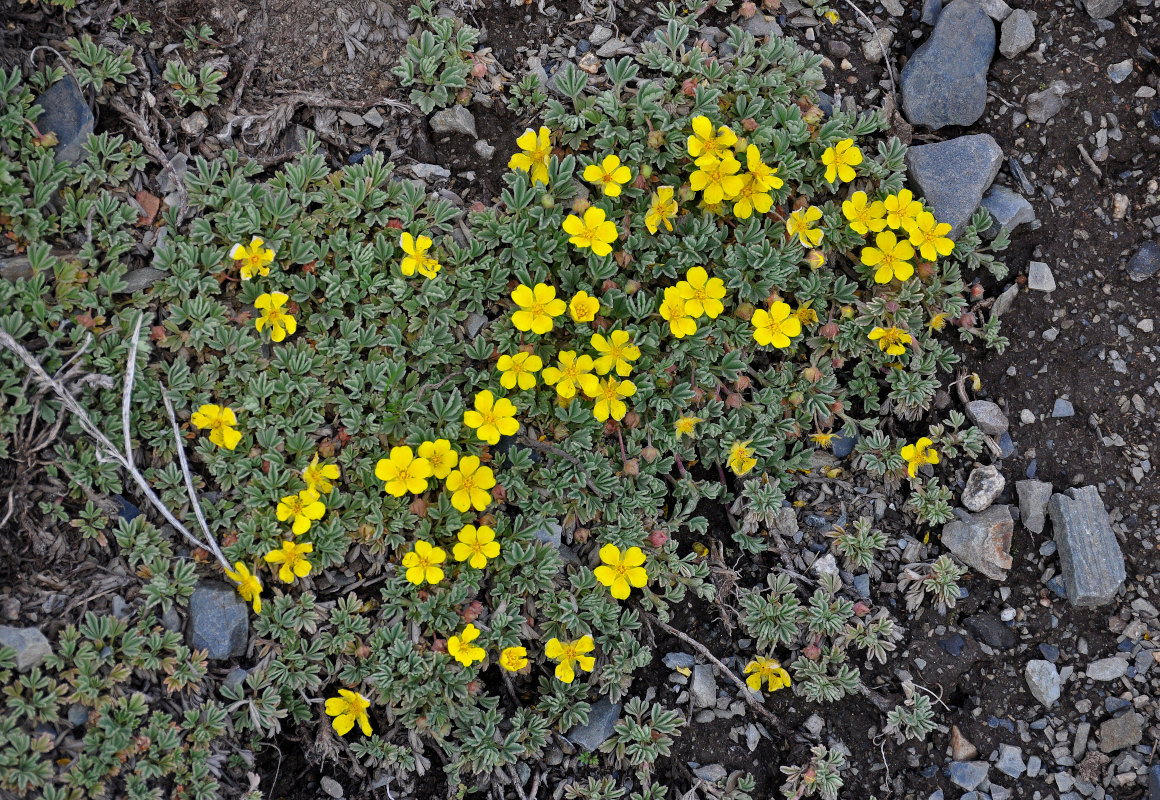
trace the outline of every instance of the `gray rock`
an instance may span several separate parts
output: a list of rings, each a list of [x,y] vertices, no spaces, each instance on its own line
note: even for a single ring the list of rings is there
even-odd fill
[[[1124,558],[1096,486],[1087,486],[1080,488],[1072,488],[1063,493],[1053,495],[1049,504],[1049,512],[1060,557],[1063,581],[1066,587],[1069,601],[1075,606],[1094,607],[1111,602],[1126,578]]]
[[[169,273],[150,267],[142,267],[129,271],[124,277],[126,286],[121,294],[130,294],[147,289],[157,282],[167,277]]]
[[[1002,149],[988,133],[960,137],[942,142],[909,147],[906,154],[909,175],[927,201],[927,205],[939,221],[952,224],[951,238],[957,238],[981,202],[984,192],[990,187],[1002,162]]]
[[[1071,402],[1063,398],[1057,398],[1053,406],[1052,415],[1053,418],[1066,418],[1074,415],[1074,408]]]
[[[35,100],[44,111],[35,121],[40,134],[51,132],[57,136],[58,142],[55,148],[55,161],[76,164],[85,158],[84,146],[94,129],[94,117],[77,82],[70,75],[54,84]]]
[[[489,321],[487,317],[481,314],[474,312],[468,314],[464,323],[465,333],[469,339],[474,339],[480,332],[485,324]]]
[[[888,28],[879,28],[876,37],[872,34],[869,39],[865,40],[862,45],[863,56],[869,63],[876,64],[883,61],[883,51],[890,53],[890,47],[894,40],[894,31]]]
[[[695,661],[694,656],[681,652],[670,652],[665,655],[663,659],[664,665],[670,669],[692,669],[695,665]]]
[[[846,457],[852,453],[858,441],[859,437],[838,436],[833,441],[831,447],[831,451],[834,456],[838,458]]]
[[[1062,93],[1058,88],[1058,83],[1043,90],[1028,94],[1026,101],[1025,113],[1030,120],[1037,123],[1045,123],[1061,111],[1063,106],[1062,99]]]
[[[471,136],[473,138],[477,138],[476,125],[474,115],[463,105],[454,105],[449,108],[443,109],[432,115],[430,119],[430,126],[433,133],[438,134],[449,134],[453,133]]]
[[[968,417],[983,433],[993,436],[998,436],[1008,431],[1009,427],[1009,421],[997,404],[991,401],[975,400],[967,403],[965,411]]]
[[[1034,25],[1030,15],[1022,9],[1016,9],[1002,22],[999,49],[1004,57],[1011,59],[1024,52],[1033,44],[1036,35]]]
[[[772,36],[779,37],[783,36],[783,31],[776,21],[775,18],[758,13],[749,18],[744,24],[743,28],[756,38],[760,38],[766,36]]]
[[[23,628],[18,628],[7,626],[0,626],[0,647],[12,647],[15,651],[15,665],[18,672],[26,672],[39,665],[52,653],[51,644],[39,629],[33,627]]]
[[[825,46],[831,57],[838,59],[846,58],[850,55],[851,51],[850,45],[843,41],[839,40],[828,40]]]
[[[372,108],[362,115],[365,123],[377,128],[381,128],[385,122],[384,118],[377,108]]]
[[[626,43],[618,39],[611,39],[603,45],[597,50],[595,55],[599,58],[609,58],[619,54],[627,49]]]
[[[249,607],[241,598],[233,587],[214,581],[201,581],[190,596],[189,609],[190,646],[195,649],[207,650],[209,659],[224,660],[244,654],[248,643],[249,631]]]
[[[542,527],[537,528],[533,535],[536,540],[544,544],[557,549],[561,546],[562,540],[562,527],[555,520],[547,520]]]
[[[695,776],[708,783],[714,783],[725,780],[728,775],[728,773],[722,764],[713,764],[702,766],[693,771]]]
[[[180,126],[183,132],[192,137],[198,137],[205,131],[209,124],[209,119],[205,112],[199,110],[188,117],[181,119]]]
[[[1099,730],[1099,748],[1102,753],[1109,754],[1139,744],[1142,739],[1145,720],[1143,716],[1135,712],[1131,711],[1102,723]]]
[[[816,714],[812,714],[802,726],[813,736],[816,737],[820,736],[826,721]]]
[[[481,139],[476,141],[473,147],[474,151],[483,159],[486,161],[491,160],[496,151],[495,147],[491,145],[486,139]]]
[[[78,727],[87,723],[89,717],[90,709],[82,704],[75,703],[69,706],[67,713],[67,718],[71,726]]]
[[[1098,20],[1105,19],[1119,9],[1123,4],[1124,0],[1084,0],[1084,8],[1092,19]]]
[[[606,698],[602,698],[592,705],[587,724],[575,726],[565,735],[571,742],[588,751],[594,751],[613,734],[615,725],[619,718],[622,707],[620,703],[612,703]]]
[[[996,763],[996,769],[1013,778],[1019,778],[1026,770],[1026,766],[1023,760],[1021,748],[1006,744],[999,745],[999,758]]]
[[[974,761],[970,762],[952,762],[948,767],[949,778],[954,784],[968,791],[973,790],[986,780],[989,770],[989,763],[981,761]]]
[[[973,512],[981,512],[987,509],[1001,493],[1005,486],[1005,479],[995,466],[989,465],[976,468],[970,473],[960,499],[964,507]]]
[[[235,688],[241,686],[249,675],[248,671],[241,667],[234,667],[226,676],[223,682],[223,687]]]
[[[897,17],[901,17],[905,10],[900,0],[883,0],[883,5],[886,11],[892,16]]]
[[[934,26],[938,19],[941,14],[943,4],[941,0],[924,0],[922,10],[921,20],[923,24]]]
[[[751,753],[755,751],[760,742],[760,733],[756,726],[752,723],[749,723],[746,729],[746,744],[748,749]]]
[[[980,6],[989,17],[997,22],[1002,22],[1006,20],[1012,12],[1010,6],[1003,0],[977,0]]]
[[[8,258],[0,258],[0,278],[12,281],[24,278],[29,278],[33,277],[33,271],[29,257],[24,256],[16,256]]]
[[[1000,294],[992,307],[992,315],[997,319],[1011,309],[1018,295],[1018,285],[1012,284]]]
[[[1028,277],[1027,284],[1030,289],[1038,291],[1049,292],[1054,291],[1057,287],[1054,277],[1050,268],[1046,263],[1037,261],[1030,261],[1028,265]]]
[[[1153,241],[1144,243],[1131,258],[1127,265],[1127,270],[1132,280],[1137,282],[1145,280],[1160,272],[1160,243]]]
[[[604,44],[613,37],[613,31],[609,27],[602,25],[597,25],[588,38],[593,47],[598,47]]]
[[[1105,682],[1115,680],[1123,676],[1127,672],[1128,664],[1126,660],[1116,657],[1108,657],[1090,663],[1086,670],[1087,677],[1092,680]]]
[[[1160,800],[1160,764],[1152,767],[1149,773],[1147,784],[1148,793],[1147,800]]]
[[[977,2],[961,0],[948,6],[939,16],[932,35],[913,55],[902,70],[900,79],[903,109],[910,123],[935,130],[950,125],[970,126],[982,116],[987,101],[986,76],[996,45],[995,27],[991,19]]]
[[[979,613],[967,618],[963,624],[975,638],[998,650],[1008,650],[1016,646],[1018,638],[1015,632],[998,618],[993,615],[985,613]]]
[[[1025,672],[1025,677],[1031,693],[1040,704],[1047,708],[1051,708],[1058,700],[1060,696],[1061,678],[1055,665],[1049,661],[1037,659],[1028,662]]]
[[[1021,522],[1029,530],[1035,533],[1041,533],[1045,527],[1047,506],[1053,491],[1052,483],[1030,479],[1015,482],[1019,505]]]
[[[179,632],[182,627],[182,620],[176,608],[172,607],[163,612],[161,621],[163,626],[168,630],[175,632]]]
[[[415,163],[411,165],[411,170],[415,177],[423,181],[429,181],[440,178],[449,178],[451,175],[450,171],[441,166],[434,164]]]
[[[695,708],[715,708],[717,691],[716,682],[712,669],[709,665],[699,664],[694,667],[691,689]]]
[[[1014,523],[1007,505],[995,505],[978,514],[961,513],[962,519],[953,520],[944,526],[941,538],[943,545],[961,561],[993,580],[1005,580],[1012,563],[1010,548]]]
[[[1001,185],[996,185],[991,187],[983,198],[981,205],[989,211],[995,223],[983,234],[986,239],[993,239],[1002,227],[1012,232],[1022,224],[1033,222],[1036,218],[1032,205],[1021,195]]]
[[[1133,68],[1133,62],[1130,58],[1122,61],[1112,64],[1107,67],[1106,73],[1111,81],[1116,84],[1120,84],[1131,75]]]
[[[320,787],[326,795],[332,798],[342,798],[344,795],[344,790],[341,784],[329,776],[322,776],[319,782]]]

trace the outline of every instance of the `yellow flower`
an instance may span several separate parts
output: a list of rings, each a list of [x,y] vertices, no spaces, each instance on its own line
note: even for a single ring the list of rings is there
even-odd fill
[[[298,544],[292,541],[284,541],[280,549],[273,550],[265,554],[263,558],[269,564],[281,564],[278,574],[280,580],[284,583],[292,583],[296,577],[303,578],[309,575],[312,566],[305,556],[313,552],[313,545],[309,543]]]
[[[302,476],[309,489],[313,489],[321,494],[328,494],[332,492],[334,487],[332,482],[340,479],[340,468],[334,464],[321,464],[317,452],[310,463],[303,471]]]
[[[601,547],[599,554],[602,564],[594,569],[595,578],[603,585],[610,588],[612,596],[619,600],[627,599],[632,588],[642,588],[648,583],[648,575],[643,566],[646,559],[645,555],[639,547],[629,547],[622,556],[620,549],[611,544],[606,544]]]
[[[229,257],[240,263],[240,275],[243,280],[249,280],[258,275],[265,277],[269,275],[269,265],[273,260],[275,255],[273,250],[264,247],[264,240],[254,235],[248,247],[241,244],[234,244],[229,251]]]
[[[835,24],[840,20],[840,15],[834,9],[829,11],[825,12],[824,16],[831,25]]]
[[[909,259],[914,256],[914,248],[907,240],[899,241],[892,231],[883,231],[875,236],[876,247],[864,247],[861,252],[861,260],[864,265],[875,268],[874,282],[885,285],[895,279],[902,281],[909,279],[914,274],[914,268]]]
[[[686,302],[681,296],[677,287],[667,287],[664,291],[663,301],[659,310],[660,316],[669,323],[670,331],[675,338],[682,338],[696,333],[697,327],[695,320],[689,313]]]
[[[903,221],[903,227],[909,235],[910,242],[918,249],[923,259],[932,262],[936,260],[938,256],[948,256],[954,249],[955,243],[945,235],[951,231],[952,227],[949,223],[939,223],[931,212],[923,211],[911,219]]]
[[[901,457],[907,461],[907,467],[908,475],[912,478],[916,477],[917,471],[920,467],[929,464],[938,464],[940,460],[938,452],[931,448],[932,440],[926,437],[922,437],[913,445],[905,445],[901,450]]]
[[[832,442],[836,435],[834,432],[816,432],[810,435],[811,440],[816,446],[828,448],[832,446]]]
[[[760,691],[763,681],[767,684],[768,691],[772,692],[791,686],[791,680],[788,673],[776,659],[768,659],[756,656],[745,668],[747,686],[754,692]]]
[[[532,389],[536,384],[535,374],[543,367],[542,359],[538,356],[521,350],[513,356],[507,355],[501,355],[498,360],[497,367],[501,373],[500,384],[505,388],[511,390],[518,386],[520,390]]]
[[[800,319],[792,313],[790,306],[783,302],[780,301],[773,303],[769,311],[760,308],[754,311],[751,321],[754,327],[753,338],[761,346],[772,346],[780,349],[789,347],[793,338],[800,335],[802,327]]]
[[[546,186],[549,182],[549,162],[551,153],[550,130],[542,125],[537,132],[529,128],[515,141],[522,152],[513,154],[509,160],[508,167],[528,172],[532,183],[542,183]]]
[[[822,218],[822,210],[814,206],[810,206],[807,208],[792,212],[785,224],[787,233],[791,239],[797,236],[804,247],[818,247],[823,237],[823,231],[813,228],[814,223]]]
[[[325,505],[321,502],[319,493],[313,489],[308,488],[299,492],[295,495],[291,495],[281,498],[276,507],[276,516],[280,522],[291,521],[293,535],[301,535],[310,529],[312,522],[321,519],[325,514]]]
[[[887,225],[893,229],[902,228],[905,222],[914,218],[923,210],[922,204],[914,199],[912,191],[908,189],[902,189],[895,195],[888,195],[883,202],[887,214],[886,219]]]
[[[849,223],[849,227],[858,234],[865,235],[870,231],[878,232],[883,230],[886,226],[886,208],[882,201],[868,202],[868,195],[862,191],[857,191],[850,198],[842,203],[843,214]]]
[[[339,689],[339,697],[328,698],[325,703],[325,711],[327,715],[334,717],[331,725],[340,736],[350,732],[357,721],[364,735],[371,736],[372,730],[367,712],[371,702],[358,692],[344,689]]]
[[[473,624],[468,623],[461,634],[451,636],[447,643],[447,653],[464,666],[470,666],[476,662],[483,661],[486,657],[486,652],[483,648],[470,644],[479,637],[480,632]]]
[[[704,115],[693,118],[691,122],[693,134],[688,137],[687,144],[688,153],[693,158],[698,160],[707,156],[714,158],[719,158],[730,150],[737,143],[737,137],[727,126],[720,126],[714,134],[712,122]]]
[[[621,195],[621,186],[632,179],[631,169],[622,165],[618,156],[614,155],[607,155],[598,166],[596,163],[586,166],[583,172],[583,179],[600,186],[604,195],[614,197]]]
[[[862,163],[863,155],[860,149],[854,145],[852,137],[840,141],[835,145],[826,149],[822,156],[822,163],[826,166],[825,175],[825,180],[830,183],[834,183],[836,178],[841,182],[851,183],[856,177],[854,167]]]
[[[806,255],[806,261],[811,270],[815,270],[825,265],[826,262],[824,253],[816,249],[812,249]]]
[[[425,582],[433,585],[439,583],[444,578],[444,571],[439,565],[445,562],[446,554],[443,549],[433,546],[424,540],[416,540],[412,550],[403,555],[402,565],[405,570],[405,576],[408,581],[417,586]]]
[[[495,531],[489,526],[484,525],[477,527],[469,524],[463,527],[457,535],[458,542],[453,546],[453,557],[460,562],[467,561],[472,568],[479,569],[484,569],[489,559],[494,559],[500,555],[500,545],[495,539]]]
[[[288,334],[293,334],[296,330],[296,319],[290,314],[281,310],[290,297],[283,292],[263,293],[254,300],[254,306],[263,313],[255,319],[256,328],[260,333],[267,324],[270,329],[271,341],[276,342],[282,342]]]
[[[691,437],[695,435],[695,428],[696,424],[703,420],[697,417],[682,416],[676,420],[674,427],[678,441],[682,436],[687,435]]]
[[[433,470],[431,463],[424,458],[416,456],[408,445],[392,447],[388,458],[381,459],[376,463],[375,477],[384,482],[384,490],[392,496],[400,497],[409,492],[416,495],[428,490],[428,478],[432,476]]]
[[[594,411],[595,418],[599,421],[603,422],[610,418],[614,420],[621,420],[627,412],[627,407],[622,398],[634,395],[636,391],[635,384],[629,380],[618,380],[610,375],[602,381],[592,375],[586,375],[581,378],[581,386],[587,396],[595,400]]]
[[[262,590],[261,582],[256,575],[252,574],[243,562],[237,561],[234,565],[234,571],[224,570],[227,576],[238,584],[237,591],[244,601],[251,602],[254,613],[260,613],[262,604],[260,594]]]
[[[772,199],[768,191],[762,191],[759,184],[752,175],[746,174],[741,176],[743,181],[741,188],[734,200],[733,209],[734,216],[740,219],[747,219],[755,212],[762,214],[767,213],[772,207]]]
[[[602,257],[609,255],[612,251],[612,243],[616,241],[619,235],[614,222],[607,220],[605,210],[596,206],[591,206],[585,211],[582,219],[574,214],[569,214],[562,223],[562,229],[570,235],[569,242],[579,248],[590,248],[595,255]]]
[[[783,180],[777,176],[778,168],[765,164],[761,157],[759,148],[755,145],[749,144],[746,150],[746,167],[756,186],[756,190],[760,192],[768,192],[772,190],[781,188],[784,184]]]
[[[563,314],[567,308],[563,300],[557,299],[555,288],[538,282],[533,288],[520,283],[512,292],[510,296],[519,309],[512,314],[513,325],[520,331],[541,335],[551,332],[554,326],[554,318]]]
[[[606,337],[598,333],[592,335],[590,341],[591,345],[600,355],[595,359],[594,366],[597,373],[602,375],[610,373],[614,369],[617,374],[622,377],[627,376],[631,373],[633,366],[630,362],[637,360],[641,354],[639,347],[632,343],[628,331],[614,330]]]
[[[402,274],[409,277],[417,271],[429,279],[434,278],[441,268],[441,264],[435,259],[426,254],[432,245],[432,241],[429,237],[421,235],[416,238],[409,233],[405,232],[400,235],[400,245],[405,254],[400,266]]]
[[[561,351],[557,358],[557,366],[544,368],[541,374],[545,384],[555,386],[559,398],[567,400],[575,396],[582,377],[591,372],[594,367],[593,359],[587,355],[576,356],[575,351]]]
[[[572,683],[575,677],[574,664],[586,672],[591,672],[594,667],[595,657],[586,654],[591,652],[596,648],[591,635],[586,635],[572,642],[561,642],[555,636],[546,643],[544,653],[547,658],[558,662],[555,671],[556,678],[565,683]]]
[[[458,462],[459,457],[457,452],[451,449],[450,442],[446,439],[438,439],[433,441],[425,441],[418,446],[417,453],[419,457],[428,461],[432,469],[432,476],[437,479],[442,480],[446,478]]]
[[[885,328],[875,327],[868,335],[869,340],[877,341],[881,351],[893,356],[901,355],[906,352],[906,346],[910,344],[912,340],[911,335],[905,331],[896,327]]]
[[[217,446],[232,450],[236,447],[241,438],[240,432],[236,430],[237,421],[235,413],[228,406],[220,406],[213,404],[204,404],[191,415],[191,424],[200,429],[210,428],[209,440]]]
[[[944,312],[938,312],[932,316],[927,326],[931,331],[940,332],[945,328],[947,320],[947,314]]]
[[[445,484],[447,489],[452,492],[451,503],[458,511],[463,512],[470,510],[483,511],[490,503],[492,499],[490,491],[496,484],[493,471],[490,467],[480,465],[478,456],[465,456],[459,460],[458,467],[449,474]]]
[[[593,321],[600,308],[600,304],[599,300],[591,296],[585,291],[579,291],[574,295],[569,304],[569,313],[574,321],[580,323]]]
[[[497,444],[501,436],[512,436],[519,430],[519,423],[514,417],[517,411],[515,405],[506,398],[496,399],[490,390],[483,390],[475,395],[473,410],[464,411],[464,422],[467,426],[476,430],[477,437],[491,445]]]
[[[720,299],[727,293],[721,278],[709,278],[707,271],[703,267],[695,266],[687,271],[685,280],[676,285],[677,292],[685,304],[685,310],[691,317],[698,318],[703,315],[715,320],[723,311],[724,306]]]
[[[528,665],[527,652],[526,648],[522,646],[513,646],[504,649],[501,653],[500,658],[500,664],[506,671],[513,672],[517,672]]]
[[[650,206],[645,218],[646,227],[650,233],[656,234],[662,223],[669,232],[673,230],[672,220],[679,212],[678,205],[674,197],[674,188],[670,186],[660,186],[652,197]]]
[[[730,452],[727,460],[729,468],[737,475],[743,475],[748,472],[756,465],[757,461],[754,455],[754,450],[750,446],[750,440],[742,442],[734,442],[730,449]]]
[[[803,326],[809,324],[817,323],[818,319],[817,312],[811,307],[812,301],[806,301],[797,308],[794,314]]]
[[[693,191],[701,192],[705,203],[712,204],[737,197],[744,185],[743,177],[737,174],[740,169],[740,162],[730,153],[725,153],[722,158],[705,156],[697,161],[698,169],[690,174],[690,186]]]

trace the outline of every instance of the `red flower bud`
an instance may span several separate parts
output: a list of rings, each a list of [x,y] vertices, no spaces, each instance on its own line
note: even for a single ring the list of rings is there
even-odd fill
[[[659,456],[659,451],[654,447],[649,445],[641,449],[641,458],[647,463],[651,463],[657,460]]]
[[[725,404],[726,402],[727,407],[734,409],[738,409],[742,407],[744,401],[742,395],[735,393],[729,393],[726,397]]]
[[[648,541],[653,547],[660,548],[666,544],[669,538],[666,532],[657,528],[651,532],[648,537]]]
[[[623,470],[626,475],[635,476],[639,475],[640,469],[638,459],[631,459],[624,461]]]

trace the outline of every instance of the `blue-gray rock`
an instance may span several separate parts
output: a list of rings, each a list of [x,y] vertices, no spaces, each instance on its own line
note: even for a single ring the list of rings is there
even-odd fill
[[[1099,747],[1102,753],[1109,754],[1139,744],[1142,738],[1145,721],[1143,716],[1133,711],[1103,722],[1099,730]]]
[[[941,543],[959,560],[993,580],[1005,580],[1012,563],[1010,552],[1014,523],[1008,505],[994,505],[980,513],[955,512],[962,517],[946,524],[942,530]]]
[[[1155,765],[1150,770],[1147,784],[1148,794],[1147,800],[1160,800],[1160,765]]]
[[[989,763],[981,761],[973,761],[971,762],[952,762],[948,768],[950,780],[956,785],[968,791],[972,791],[986,780],[989,770]]]
[[[207,650],[209,659],[224,660],[244,654],[248,643],[249,631],[248,605],[243,601],[233,587],[213,581],[202,581],[194,590],[189,602],[190,647]]]
[[[1030,691],[1037,701],[1047,708],[1051,708],[1058,700],[1060,695],[1061,678],[1056,666],[1049,661],[1036,659],[1028,662],[1025,672],[1025,677]]]
[[[1001,185],[994,185],[983,198],[981,204],[992,216],[994,223],[984,234],[984,238],[993,239],[1002,227],[1012,232],[1022,224],[1029,223],[1036,219],[1033,207],[1023,196]]]
[[[995,50],[996,39],[994,22],[976,0],[959,0],[943,10],[929,39],[917,49],[902,71],[900,80],[903,108],[909,123],[935,130],[950,125],[966,126],[975,123],[984,113],[987,97],[986,74]]]
[[[869,598],[870,594],[870,579],[869,575],[864,573],[854,576],[853,585],[859,596],[863,598]]]
[[[993,436],[1001,435],[1009,430],[1009,421],[998,405],[994,402],[982,400],[975,400],[967,403],[965,409],[968,417],[983,433]]]
[[[924,0],[922,10],[921,20],[923,24],[934,26],[941,14],[943,5],[942,0]]]
[[[1047,506],[1053,491],[1052,483],[1029,479],[1016,482],[1016,488],[1019,504],[1021,523],[1029,530],[1035,533],[1041,533],[1045,525]]]
[[[951,238],[956,238],[969,221],[995,177],[1002,162],[1002,150],[989,134],[977,134],[931,144],[910,147],[906,154],[909,176],[926,200],[927,204],[939,221],[952,224]],[[983,15],[989,25],[991,20]]]
[[[964,507],[973,512],[981,512],[987,509],[1002,492],[1005,486],[1005,479],[995,466],[991,465],[974,468],[969,476],[961,495],[961,501]]]
[[[694,656],[681,652],[670,652],[665,655],[663,659],[664,665],[670,669],[692,669],[695,665],[695,661]]]
[[[1115,84],[1121,83],[1131,75],[1134,65],[1132,59],[1125,59],[1125,60],[1109,65],[1105,71],[1111,81]]]
[[[746,20],[743,27],[748,32],[758,39],[768,36],[780,37],[784,35],[781,28],[773,17],[758,13]]]
[[[1150,241],[1144,243],[1128,262],[1127,270],[1131,279],[1138,282],[1148,279],[1160,271],[1160,243]]]
[[[1126,576],[1123,554],[1096,486],[1068,489],[1065,493],[1053,495],[1049,504],[1049,512],[1060,557],[1062,576],[1070,602],[1075,606],[1084,607],[1100,606],[1113,601]]]
[[[1114,656],[1097,660],[1089,664],[1086,670],[1087,677],[1092,680],[1104,682],[1115,680],[1123,676],[1127,672],[1128,664],[1126,660]]]
[[[18,628],[7,626],[0,626],[0,647],[12,647],[15,651],[15,665],[18,672],[26,672],[39,665],[52,653],[51,645],[41,631],[34,627]]]
[[[0,258],[0,278],[12,281],[30,278],[34,275],[30,259],[25,256],[15,256],[8,258]]]
[[[728,772],[722,764],[712,764],[699,767],[694,770],[694,775],[698,778],[710,784],[725,780],[728,776]]]
[[[961,655],[966,643],[965,639],[959,633],[951,633],[951,634],[939,640],[938,643],[941,648],[950,655],[957,658]]]
[[[1057,661],[1060,655],[1060,650],[1056,646],[1044,643],[1039,643],[1038,648],[1045,659],[1053,663]]]
[[[1012,745],[1004,744],[999,745],[999,758],[996,763],[996,769],[1013,778],[1019,778],[1026,770],[1026,766],[1023,760],[1021,748]]]
[[[566,735],[571,742],[587,751],[594,751],[613,734],[615,725],[620,716],[621,708],[621,703],[611,703],[607,698],[603,698],[592,705],[586,724],[574,726]]]
[[[1017,644],[1018,638],[1014,631],[995,616],[987,613],[980,613],[967,618],[963,624],[975,638],[998,650],[1009,650]]]
[[[36,121],[37,128],[43,134],[51,131],[59,139],[55,149],[55,161],[77,164],[86,156],[83,149],[94,129],[94,117],[75,79],[69,76],[54,84],[35,100],[44,111]]]
[[[167,277],[169,273],[150,267],[140,267],[127,273],[123,278],[125,286],[118,294],[131,294],[147,289],[157,282]]]
[[[853,451],[858,441],[859,436],[849,437],[843,435],[835,438],[832,443],[831,447],[831,451],[835,457],[841,458],[850,455]]]
[[[1024,9],[1016,9],[1002,22],[999,47],[999,51],[1004,57],[1011,59],[1027,50],[1033,43],[1035,39],[1035,28],[1030,15]]]
[[[223,682],[224,687],[234,688],[242,685],[248,676],[248,671],[241,667],[234,667],[227,675]]]
[[[698,664],[694,668],[691,690],[693,698],[694,708],[715,708],[717,691],[716,682],[712,667],[704,664]]]
[[[1124,0],[1084,0],[1084,8],[1092,19],[1097,20],[1105,19],[1119,9],[1123,4]]]
[[[1057,398],[1053,406],[1052,415],[1053,418],[1066,418],[1074,415],[1074,408],[1071,402],[1062,398]]]
[[[67,718],[70,724],[76,727],[86,724],[89,717],[90,709],[82,704],[75,703],[69,706],[67,713]]]
[[[1007,458],[1013,455],[1016,449],[1015,443],[1009,433],[1003,433],[998,440],[998,445],[1000,449],[1000,458]]]

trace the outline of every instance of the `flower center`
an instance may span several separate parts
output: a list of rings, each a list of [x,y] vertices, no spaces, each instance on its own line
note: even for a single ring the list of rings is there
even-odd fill
[[[476,476],[472,474],[463,474],[461,490],[469,493],[475,490]]]

